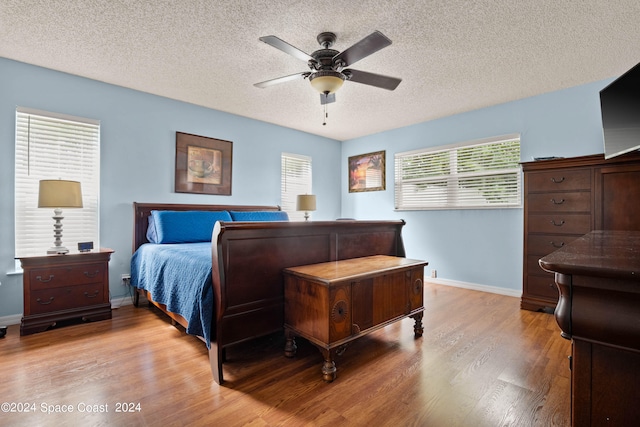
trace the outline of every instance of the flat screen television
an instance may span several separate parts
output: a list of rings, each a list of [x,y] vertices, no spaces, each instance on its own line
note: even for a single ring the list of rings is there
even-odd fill
[[[600,99],[604,138],[604,154],[607,159],[632,151],[640,149],[640,63],[639,63],[600,91]]]

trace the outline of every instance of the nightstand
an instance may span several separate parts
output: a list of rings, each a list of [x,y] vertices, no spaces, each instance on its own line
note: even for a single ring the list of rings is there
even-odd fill
[[[20,330],[21,336],[44,331],[54,326],[60,321],[78,318],[87,321],[111,319],[111,306],[109,298],[109,283],[108,264],[113,250],[106,248],[85,253],[74,253],[62,255],[46,255],[19,258],[23,269],[24,312]]]

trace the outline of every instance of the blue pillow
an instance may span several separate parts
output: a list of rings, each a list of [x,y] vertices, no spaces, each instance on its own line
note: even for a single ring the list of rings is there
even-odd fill
[[[154,221],[152,215],[149,215],[148,220],[148,226],[146,236],[147,240],[152,243],[156,243],[157,241],[157,235]]]
[[[283,211],[231,211],[230,213],[233,221],[288,221],[289,219],[288,214]]]
[[[151,219],[147,233],[147,239],[152,243],[182,243],[205,242],[211,241],[213,228],[216,221],[233,221],[228,211],[161,211],[151,210]]]

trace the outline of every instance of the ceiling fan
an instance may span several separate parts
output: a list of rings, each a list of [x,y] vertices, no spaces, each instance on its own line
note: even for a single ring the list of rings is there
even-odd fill
[[[333,32],[322,32],[317,37],[317,41],[323,48],[315,51],[310,55],[293,46],[273,35],[260,37],[259,40],[301,60],[306,61],[310,71],[303,72],[273,79],[254,84],[257,88],[265,88],[273,85],[295,80],[308,78],[313,88],[320,92],[321,104],[324,105],[335,102],[335,93],[342,85],[345,80],[390,90],[394,90],[400,83],[401,79],[363,71],[347,68],[356,62],[388,46],[393,42],[379,31],[374,31],[373,33],[341,52],[331,49],[337,38]]]

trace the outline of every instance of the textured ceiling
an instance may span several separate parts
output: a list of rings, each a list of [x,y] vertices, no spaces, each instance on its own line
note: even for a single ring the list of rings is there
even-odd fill
[[[505,0],[476,1],[462,0],[367,0],[351,1],[249,0],[1,0],[0,5],[0,56],[151,93],[339,140],[345,140],[619,75],[640,61],[640,0],[535,0],[527,1]],[[333,48],[342,51],[377,29],[394,41],[392,45],[356,63],[353,68],[404,79],[394,92],[347,81],[337,94],[337,102],[329,105],[328,124],[323,126],[323,112],[318,95],[304,79],[263,89],[255,88],[253,83],[308,70],[305,63],[257,40],[260,36],[275,35],[309,54],[320,47],[315,40],[319,32],[332,31],[339,37]]]

